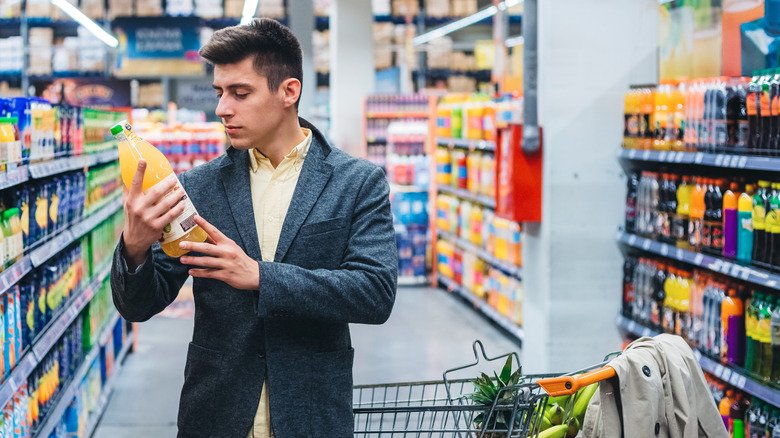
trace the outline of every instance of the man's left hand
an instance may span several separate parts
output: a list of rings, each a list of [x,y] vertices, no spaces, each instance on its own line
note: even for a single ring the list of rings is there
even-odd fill
[[[259,290],[259,266],[257,261],[249,257],[237,244],[200,216],[196,216],[195,221],[209,236],[207,242],[200,243],[194,242],[182,242],[180,248],[202,254],[202,256],[181,256],[181,263],[198,267],[189,270],[190,275],[197,278],[207,278],[222,281],[234,288],[244,290]]]

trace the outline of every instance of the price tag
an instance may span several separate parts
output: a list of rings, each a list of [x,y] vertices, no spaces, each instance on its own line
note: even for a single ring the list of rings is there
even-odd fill
[[[650,156],[650,152],[649,150],[645,150],[643,154],[643,155],[642,159],[646,161],[649,160]]]
[[[715,374],[718,378],[722,378],[723,372],[724,372],[724,368],[722,365],[718,364],[717,364],[714,369],[714,376]]]
[[[727,382],[730,381],[731,376],[732,372],[731,370],[725,367],[722,367],[722,371],[721,378],[722,380]]]
[[[697,253],[694,258],[693,263],[697,265],[701,265],[704,259],[704,257],[702,254],[698,253]]]
[[[627,330],[628,332],[632,333],[636,333],[636,323],[632,320],[628,323]]]
[[[683,160],[685,156],[685,153],[681,152],[679,152],[676,154],[675,161],[677,163],[681,163]]]
[[[658,161],[665,162],[667,158],[667,152],[665,151],[661,151],[658,157]]]
[[[684,253],[682,249],[681,248],[677,248],[676,251],[676,259],[679,260],[683,260],[684,258]]]
[[[646,252],[647,251],[650,249],[652,242],[648,239],[644,239],[643,243],[642,244],[642,250],[643,248]]]
[[[740,169],[744,169],[747,165],[748,161],[748,157],[742,156],[739,159],[737,166]]]
[[[738,378],[736,379],[736,383],[733,385],[739,388],[745,388],[747,381],[747,377],[743,375],[738,375]]]
[[[634,246],[636,242],[637,238],[637,236],[635,235],[630,235],[628,239],[628,243],[630,246]]]
[[[700,164],[703,162],[704,154],[700,152],[697,152],[694,157],[694,163],[696,164]]]
[[[771,288],[776,288],[777,284],[778,283],[774,280],[769,280],[765,282],[765,286]]]
[[[660,251],[661,255],[665,257],[668,256],[669,249],[668,245],[661,245]]]
[[[628,158],[632,160],[636,158],[637,152],[637,151],[632,149],[628,151]]]
[[[718,154],[715,158],[715,163],[713,163],[717,166],[723,166],[724,160],[726,157],[722,154]]]
[[[650,329],[645,327],[642,334],[643,337],[651,337],[652,335],[652,333]]]

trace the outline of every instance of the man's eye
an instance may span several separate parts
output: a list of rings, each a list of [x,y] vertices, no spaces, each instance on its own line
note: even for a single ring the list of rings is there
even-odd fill
[[[247,97],[249,93],[236,93],[236,97],[242,99]]]

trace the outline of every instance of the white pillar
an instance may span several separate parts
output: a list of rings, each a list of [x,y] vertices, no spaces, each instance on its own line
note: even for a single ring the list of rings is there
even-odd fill
[[[301,98],[299,104],[299,115],[308,119],[312,113],[314,102],[314,97],[317,86],[317,79],[314,67],[313,41],[314,23],[314,9],[313,0],[296,0],[288,3],[290,9],[289,16],[289,22],[291,30],[299,40],[303,53],[303,89]]]
[[[522,351],[525,372],[571,371],[598,362],[609,352],[620,349],[620,338],[614,322],[620,308],[623,259],[614,237],[624,218],[625,180],[616,157],[622,140],[623,120],[623,95],[630,84],[655,83],[657,75],[658,0],[565,0],[538,2],[538,37],[539,123],[543,130],[544,165],[543,174],[543,219],[541,224],[525,227],[523,279],[525,283],[525,338]]]
[[[365,0],[334,0],[332,7],[332,13],[330,23],[330,101],[331,135],[334,145],[354,155],[365,156],[361,138],[361,131],[363,124],[363,99],[374,90],[373,19],[372,2]]]

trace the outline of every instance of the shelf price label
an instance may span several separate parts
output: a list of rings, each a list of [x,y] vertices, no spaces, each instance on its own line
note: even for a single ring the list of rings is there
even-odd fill
[[[695,154],[694,159],[694,163],[696,164],[700,164],[702,163],[704,158],[704,154],[700,152],[699,152]]]
[[[665,257],[668,256],[669,250],[669,249],[668,245],[661,245],[660,250],[661,255]]]
[[[663,151],[659,153],[658,157],[658,161],[665,162],[667,161],[667,151]]]
[[[651,247],[652,243],[651,240],[647,239],[644,239],[642,243],[642,249],[646,251],[649,251]]]

